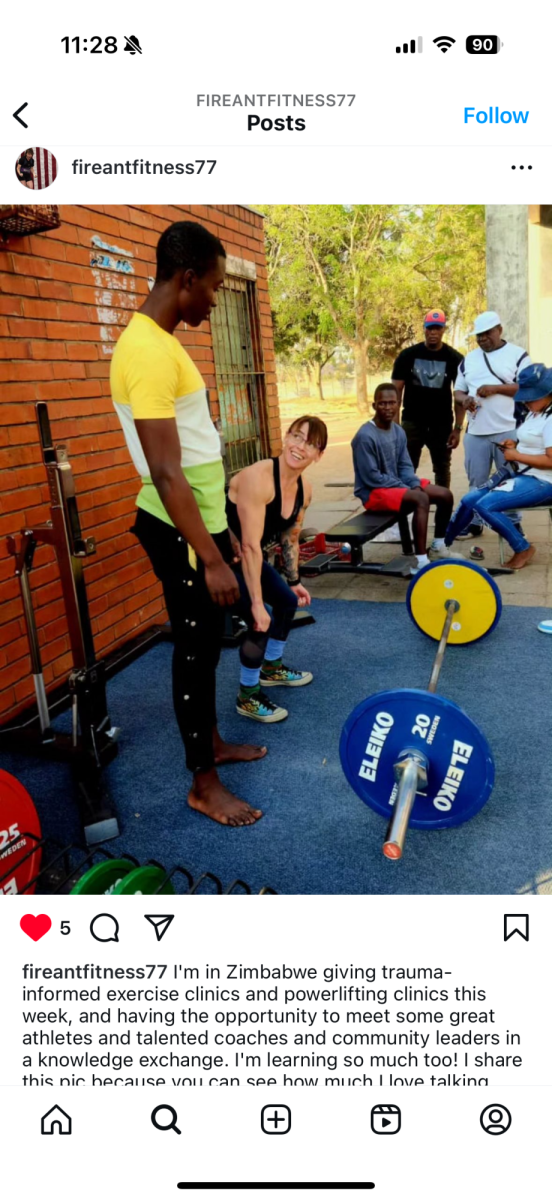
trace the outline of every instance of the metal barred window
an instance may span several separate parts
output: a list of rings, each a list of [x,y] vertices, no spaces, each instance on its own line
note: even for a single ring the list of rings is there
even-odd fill
[[[225,443],[226,473],[230,476],[246,466],[269,455],[269,442],[264,367],[255,282],[227,274],[224,286],[217,295],[217,307],[211,315],[211,325],[220,416],[221,433]]]

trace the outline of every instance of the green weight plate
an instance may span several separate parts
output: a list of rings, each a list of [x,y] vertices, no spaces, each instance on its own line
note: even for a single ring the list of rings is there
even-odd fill
[[[134,864],[127,859],[105,861],[90,868],[75,884],[70,895],[91,895],[112,894],[116,892],[118,886],[129,873],[135,870]]]
[[[114,887],[113,895],[127,895],[142,894],[149,895],[156,893],[166,873],[163,869],[155,866],[145,866],[133,870]],[[174,888],[168,880],[162,888],[160,894],[174,894]]]

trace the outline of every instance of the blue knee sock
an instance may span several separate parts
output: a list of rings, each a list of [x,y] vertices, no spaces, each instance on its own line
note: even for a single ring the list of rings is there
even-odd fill
[[[240,667],[240,686],[243,688],[253,688],[259,686],[260,672],[260,667],[256,668],[249,668],[241,664]]]
[[[286,642],[285,640],[281,641],[271,637],[269,638],[265,652],[265,661],[270,662],[274,662],[278,661],[282,658]]]

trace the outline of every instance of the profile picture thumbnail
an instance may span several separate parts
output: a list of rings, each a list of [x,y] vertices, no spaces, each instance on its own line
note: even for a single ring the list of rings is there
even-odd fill
[[[23,150],[16,161],[15,168],[16,175],[20,183],[25,187],[31,190],[39,190],[49,187],[57,177],[57,160],[51,151],[41,147],[31,147]]]

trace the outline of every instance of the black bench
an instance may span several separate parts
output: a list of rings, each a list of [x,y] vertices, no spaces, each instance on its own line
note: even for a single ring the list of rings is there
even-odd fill
[[[386,575],[410,578],[410,569],[413,564],[413,548],[407,518],[396,513],[387,511],[370,512],[360,510],[332,527],[324,534],[326,542],[343,544],[347,542],[351,546],[350,561],[343,560],[338,549],[321,553],[301,565],[301,573],[309,578],[328,573],[349,573]],[[381,563],[363,562],[362,546],[398,522],[401,535],[402,554],[389,561]]]
[[[413,549],[407,517],[393,512],[368,512],[361,510],[328,529],[324,534],[326,542],[339,543],[339,549],[322,552],[300,565],[301,574],[307,577],[315,577],[329,573],[374,574],[410,578],[410,568],[414,564]],[[384,563],[363,562],[362,546],[398,522],[401,535],[402,554]],[[512,570],[503,565],[503,552],[501,547],[500,566],[485,568],[490,575],[495,576],[513,574]],[[341,546],[344,542],[351,546],[350,558],[341,558]],[[552,508],[550,514],[552,520]]]

